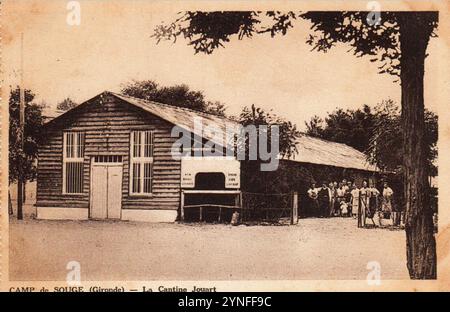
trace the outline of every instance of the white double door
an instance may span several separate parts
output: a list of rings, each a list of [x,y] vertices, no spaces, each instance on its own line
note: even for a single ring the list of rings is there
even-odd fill
[[[91,169],[90,218],[97,219],[121,219],[122,194],[122,176],[123,168],[122,163],[93,163]]]

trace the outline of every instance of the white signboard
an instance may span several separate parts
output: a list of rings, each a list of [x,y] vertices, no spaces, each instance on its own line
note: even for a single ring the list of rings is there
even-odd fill
[[[240,188],[240,162],[234,158],[230,157],[186,157],[181,159],[181,188],[195,188],[195,177],[197,173],[205,173],[220,172],[225,175],[225,188]]]

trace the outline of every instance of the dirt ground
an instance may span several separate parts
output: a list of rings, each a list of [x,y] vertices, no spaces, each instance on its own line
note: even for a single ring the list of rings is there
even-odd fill
[[[32,220],[18,221],[11,218],[10,231],[10,280],[65,280],[67,262],[75,260],[81,264],[81,280],[201,280],[332,279],[365,279],[369,271],[366,267],[369,261],[378,261],[381,266],[381,279],[407,279],[404,232],[399,230],[377,229],[358,229],[354,219],[334,218],[330,219],[301,219],[297,226],[239,226],[204,224],[154,224],[134,222],[76,221],[44,221]]]

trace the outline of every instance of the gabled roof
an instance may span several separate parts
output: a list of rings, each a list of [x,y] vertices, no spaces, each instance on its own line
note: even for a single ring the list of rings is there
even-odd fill
[[[110,93],[119,98],[150,113],[155,115],[171,123],[189,131],[206,139],[222,145],[225,143],[221,141],[216,142],[217,137],[226,138],[226,131],[234,133],[238,133],[240,124],[227,118],[214,115],[176,106],[150,101],[140,99],[110,92]],[[201,128],[197,127],[195,122],[201,121]],[[211,131],[204,131],[208,129],[214,129],[215,133],[208,133]]]
[[[223,146],[226,142],[218,138],[227,138],[226,131],[237,133],[239,129],[240,124],[230,119],[189,109],[147,100],[140,99],[108,91],[102,93],[49,121],[46,125],[52,124],[53,122],[70,113],[74,112],[91,103],[98,97],[109,94],[117,98],[143,110],[156,116],[172,124],[180,127],[199,136]],[[200,121],[201,127],[195,124]],[[211,132],[211,130],[216,132]]]
[[[377,171],[377,167],[369,163],[366,159],[365,154],[345,144],[333,142],[317,138],[302,134],[297,141],[297,149],[298,151],[291,160],[294,161],[315,164],[332,166],[344,168],[349,168],[370,171]]]
[[[189,109],[136,98],[107,91],[83,103],[48,122],[46,125],[50,124],[69,113],[74,112],[91,103],[98,97],[108,94],[112,95],[121,100],[182,128],[199,136],[223,146],[226,142],[218,141],[217,138],[226,138],[227,131],[234,133],[239,133],[240,124],[238,122],[222,117]],[[317,138],[302,134],[297,141],[297,152],[291,160],[293,161],[307,163],[363,170],[368,171],[377,171],[377,167],[368,163],[364,154],[353,148],[345,144],[333,142]],[[195,120],[201,120],[202,128],[195,127]],[[214,127],[216,134],[204,130],[208,127]]]

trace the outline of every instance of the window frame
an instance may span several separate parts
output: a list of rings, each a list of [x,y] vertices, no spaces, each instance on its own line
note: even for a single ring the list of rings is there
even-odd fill
[[[65,195],[75,196],[80,195],[85,195],[84,188],[84,162],[85,140],[85,132],[81,131],[63,131],[62,160],[62,194]],[[82,172],[81,183],[81,188],[82,192],[73,193],[67,191],[66,176],[67,175],[66,168],[66,163],[81,163]],[[80,154],[83,156],[73,157],[67,157],[67,140],[68,134],[81,134],[83,141],[81,146],[81,150]],[[79,141],[79,136],[75,135],[74,143],[76,143],[71,146],[80,146]]]
[[[154,168],[154,157],[155,135],[155,130],[132,130],[129,137],[130,141],[129,164],[129,190],[128,192],[129,196],[138,197],[149,197],[153,196]],[[144,192],[144,184],[145,178],[144,174],[145,168],[145,164],[150,164],[151,167],[150,172],[150,192]],[[134,176],[133,171],[134,164],[140,164],[139,173],[139,192],[134,192],[133,189]],[[138,132],[140,134],[139,151],[139,156],[134,156],[135,146],[135,136]],[[145,133],[150,133],[150,143],[145,143]],[[150,152],[151,156],[145,156],[145,150],[146,146],[150,146]]]

